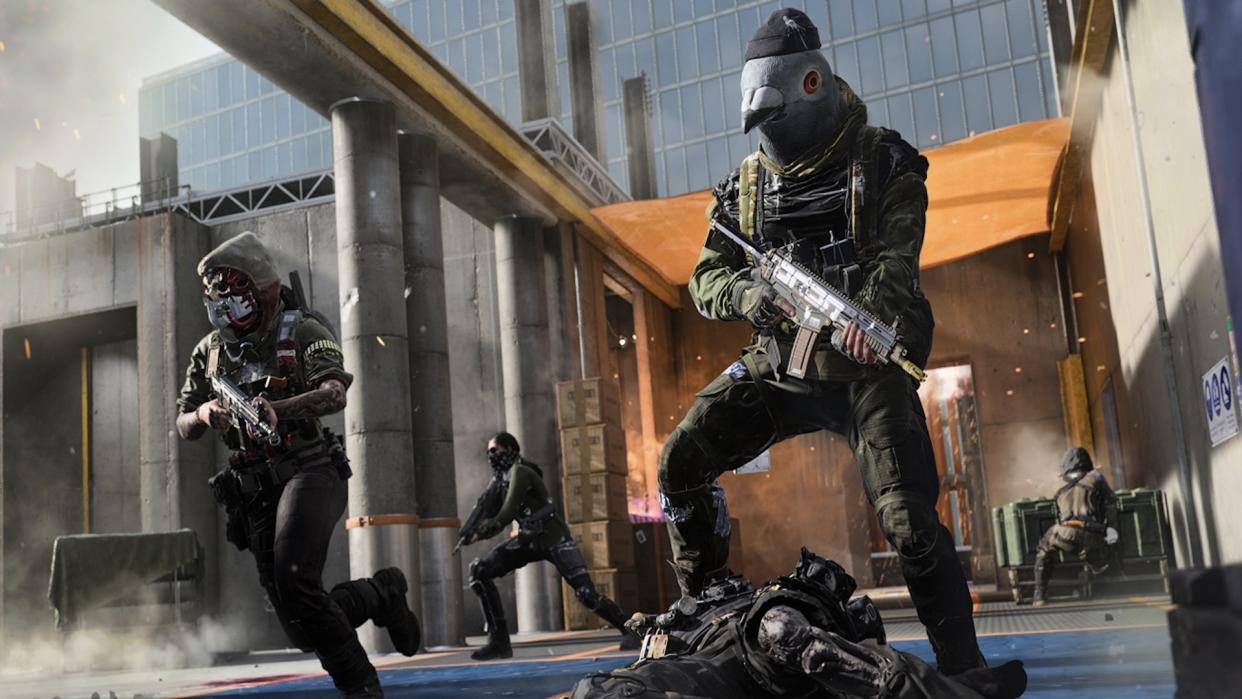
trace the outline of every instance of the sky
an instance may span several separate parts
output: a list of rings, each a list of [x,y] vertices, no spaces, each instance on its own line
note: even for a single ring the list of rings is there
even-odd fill
[[[0,227],[7,220],[4,213],[13,209],[15,168],[42,162],[62,174],[74,171],[79,196],[139,182],[138,89],[146,77],[219,52],[217,47],[148,0],[0,0]]]

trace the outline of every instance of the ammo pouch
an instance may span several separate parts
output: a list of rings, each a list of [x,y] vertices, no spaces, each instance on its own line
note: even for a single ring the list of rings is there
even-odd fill
[[[555,503],[550,501],[527,517],[523,518],[519,521],[519,531],[524,534],[535,535],[541,534],[544,530],[547,521],[555,516],[556,510]]]
[[[343,435],[337,435],[327,428],[323,428],[322,433],[323,440],[327,445],[329,457],[334,465],[341,480],[348,480],[352,475],[349,460],[345,452],[344,439]]]
[[[229,468],[214,475],[208,482],[216,501],[226,510],[226,540],[233,544],[240,552],[249,548],[249,541],[243,495],[234,471]]]

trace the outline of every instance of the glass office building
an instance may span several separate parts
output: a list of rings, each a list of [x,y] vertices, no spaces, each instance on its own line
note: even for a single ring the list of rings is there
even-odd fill
[[[621,86],[624,80],[644,73],[648,79],[659,194],[668,196],[709,187],[755,147],[755,139],[739,133],[740,74],[745,41],[771,11],[790,6],[805,10],[819,28],[825,51],[835,71],[867,102],[870,122],[895,129],[923,149],[1019,122],[1057,115],[1041,0],[787,0],[778,3],[741,0],[591,0],[597,53],[603,139],[607,167],[618,184],[627,184]],[[146,137],[164,130],[179,141],[180,181],[198,190],[229,188],[331,167],[329,123],[236,60],[223,55],[147,79],[140,93],[140,131]],[[512,0],[404,0],[388,6],[394,17],[511,124],[520,120],[516,26]],[[551,0],[561,123],[572,133],[563,0]]]

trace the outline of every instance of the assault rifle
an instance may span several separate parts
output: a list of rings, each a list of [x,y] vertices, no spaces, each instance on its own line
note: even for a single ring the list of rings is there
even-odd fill
[[[865,342],[876,354],[882,363],[894,363],[921,383],[927,377],[923,370],[907,358],[907,350],[898,340],[897,321],[890,327],[862,309],[841,292],[795,261],[788,250],[779,248],[768,253],[761,252],[718,219],[711,226],[741,247],[757,263],[760,276],[774,287],[778,295],[776,306],[799,326],[787,366],[787,373],[794,378],[803,378],[821,333],[826,327],[831,331],[834,346],[840,346],[840,338],[849,323],[853,320],[865,334]]]
[[[241,429],[248,427],[271,445],[275,446],[281,443],[281,437],[277,430],[267,422],[266,415],[260,413],[234,382],[224,376],[216,376],[211,379],[213,389],[221,406],[231,414],[235,428]]]
[[[459,531],[459,538],[453,550],[455,555],[463,545],[467,545],[475,542],[478,527],[483,519],[495,513],[499,508],[504,482],[499,476],[494,476],[485,490],[479,497],[469,516]]]

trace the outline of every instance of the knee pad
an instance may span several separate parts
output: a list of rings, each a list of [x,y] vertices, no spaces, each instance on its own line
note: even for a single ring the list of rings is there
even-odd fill
[[[306,630],[301,621],[295,620],[291,620],[283,627],[291,643],[297,648],[304,653],[314,652],[316,650],[315,645],[311,640],[310,634]]]
[[[658,481],[661,492],[685,490],[700,484],[701,474],[711,467],[711,456],[685,428],[679,426],[670,434],[661,451],[658,466]]]
[[[761,648],[775,659],[785,664],[797,665],[799,655],[811,639],[809,620],[800,612],[788,606],[777,606],[767,610],[760,622],[756,638]]]
[[[921,501],[911,497],[895,499],[880,508],[879,517],[881,527],[888,541],[903,559],[917,559],[929,554],[937,543],[941,527],[935,511],[929,506]]]
[[[495,577],[487,561],[481,558],[475,558],[471,562],[468,568],[468,584],[472,587],[489,581]]]
[[[591,583],[588,581],[574,586],[575,594],[580,602],[591,611],[597,611],[601,598],[598,592]]]

